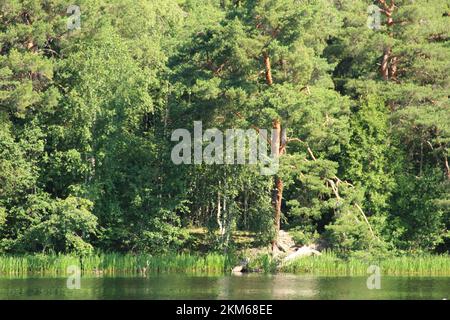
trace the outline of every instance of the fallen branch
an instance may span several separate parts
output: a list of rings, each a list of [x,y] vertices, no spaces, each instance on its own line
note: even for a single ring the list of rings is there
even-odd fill
[[[368,220],[361,207],[356,203],[355,204],[355,205],[358,209],[362,215],[364,219],[367,224],[370,231],[373,237],[377,238],[379,241],[379,238],[375,236],[375,235],[371,226]]]

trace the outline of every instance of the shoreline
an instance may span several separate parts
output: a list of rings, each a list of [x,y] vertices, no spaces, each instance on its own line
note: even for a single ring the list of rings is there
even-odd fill
[[[138,275],[155,274],[195,274],[218,275],[231,274],[232,267],[236,265],[238,260],[237,256],[214,253],[201,254],[197,253],[183,253],[155,255],[143,254],[97,253],[80,258],[75,255],[63,254],[0,255],[0,276],[17,275],[70,275],[72,271],[67,272],[69,267],[78,268],[82,274],[103,275],[130,274]],[[340,258],[333,252],[325,252],[320,256],[313,256],[300,258],[289,263],[280,265],[276,258],[264,254],[250,259],[249,264],[249,270],[259,270],[254,273],[277,274],[313,275],[322,276],[359,276],[368,274],[367,268],[374,265],[380,267],[380,275],[431,276],[450,276],[450,255],[406,255],[381,259],[366,259],[350,258],[346,260]]]

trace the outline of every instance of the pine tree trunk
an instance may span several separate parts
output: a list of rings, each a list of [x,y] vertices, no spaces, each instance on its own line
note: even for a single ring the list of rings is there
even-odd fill
[[[271,66],[270,59],[267,53],[265,52],[263,55],[264,59],[265,71],[266,82],[270,87],[273,83],[273,81],[271,71]]]
[[[275,233],[272,242],[272,250],[276,250],[277,246],[279,230],[280,230],[281,211],[281,207],[283,191],[283,183],[281,178],[277,174],[274,178],[274,190],[273,194],[272,203],[274,210],[274,229]],[[271,143],[272,154],[274,158],[278,159],[280,155],[280,150],[282,149],[281,140],[281,123],[279,119],[273,119],[273,128],[275,133],[274,138]],[[270,58],[266,51],[263,54],[265,70],[266,83],[270,86],[274,83],[272,78]]]
[[[383,80],[387,81],[390,80],[396,80],[397,72],[397,64],[398,60],[397,57],[392,57],[392,48],[388,45],[384,50],[382,59],[381,64],[380,70]],[[394,22],[392,15],[395,9],[395,0],[391,0],[390,3],[387,3],[387,0],[379,0],[379,3],[383,6],[382,11],[385,15],[387,19],[386,23],[389,28],[393,26]],[[390,37],[393,37],[392,31],[389,34]]]
[[[276,235],[277,238],[280,230],[281,209],[282,198],[283,190],[283,183],[280,177],[276,176],[275,179],[276,194],[275,215],[275,219],[274,223]]]
[[[272,243],[272,250],[276,250],[278,237],[280,227],[281,212],[281,208],[283,189],[283,183],[281,178],[277,174],[274,178],[274,188],[273,197],[272,201],[274,209],[274,228],[275,234]],[[275,133],[274,138],[272,141],[272,153],[274,158],[279,158],[280,154],[281,140],[281,125],[280,120],[276,119],[273,122],[273,129]]]

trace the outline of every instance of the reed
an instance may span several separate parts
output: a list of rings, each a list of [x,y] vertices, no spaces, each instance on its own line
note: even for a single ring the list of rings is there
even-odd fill
[[[122,273],[189,273],[222,274],[229,272],[236,263],[235,257],[213,253],[204,255],[184,253],[152,256],[147,254],[96,253],[82,258],[72,255],[54,254],[46,255],[40,254],[16,256],[0,255],[0,275],[7,275],[20,276],[29,274],[66,275],[69,266],[78,266],[84,274],[95,273],[109,274]],[[367,270],[370,265],[378,266],[382,275],[415,275],[446,276],[450,275],[450,255],[430,255],[390,257],[383,259],[367,259],[357,258],[341,259],[335,252],[325,251],[319,256],[306,257],[287,263],[280,263],[269,254],[263,254],[250,259],[250,269],[268,273],[279,272],[302,274],[333,275],[367,275]]]
[[[185,253],[154,256],[147,254],[141,254],[97,253],[80,258],[76,256],[55,254],[47,255],[34,255],[12,256],[4,255],[0,256],[0,274],[7,275],[17,275],[34,273],[43,274],[47,274],[66,275],[69,266],[78,266],[85,273],[106,273],[110,274],[119,273],[164,273],[168,272],[185,273],[210,273],[221,274],[232,267],[231,258],[223,255],[212,253],[205,255],[189,254]]]
[[[382,259],[366,259],[350,258],[345,260],[338,257],[336,253],[332,252],[324,252],[323,255],[307,257],[284,264],[280,267],[280,271],[294,273],[308,273],[326,275],[368,275],[368,266],[373,265],[380,267],[380,273],[384,275],[431,275],[435,276],[442,275],[450,275],[450,255],[426,255],[390,257]]]
[[[78,257],[69,255],[34,255],[12,256],[0,256],[0,274],[24,274],[29,272],[38,273],[57,273],[61,270],[67,270],[68,267],[72,265],[79,265],[80,261]]]
[[[275,273],[277,269],[277,260],[273,259],[271,255],[267,253],[262,254],[258,255],[249,261],[249,269],[251,270],[255,270],[266,273]]]

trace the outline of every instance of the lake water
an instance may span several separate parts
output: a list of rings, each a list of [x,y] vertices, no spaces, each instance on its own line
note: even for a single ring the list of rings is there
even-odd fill
[[[450,299],[450,277],[433,277],[381,276],[381,288],[369,290],[366,283],[368,277],[331,277],[283,274],[269,275],[257,274],[210,276],[165,274],[165,275],[129,276],[87,276],[81,278],[80,289],[67,289],[67,278],[62,277],[58,278],[38,277],[14,278],[0,277],[0,299],[439,299]]]

